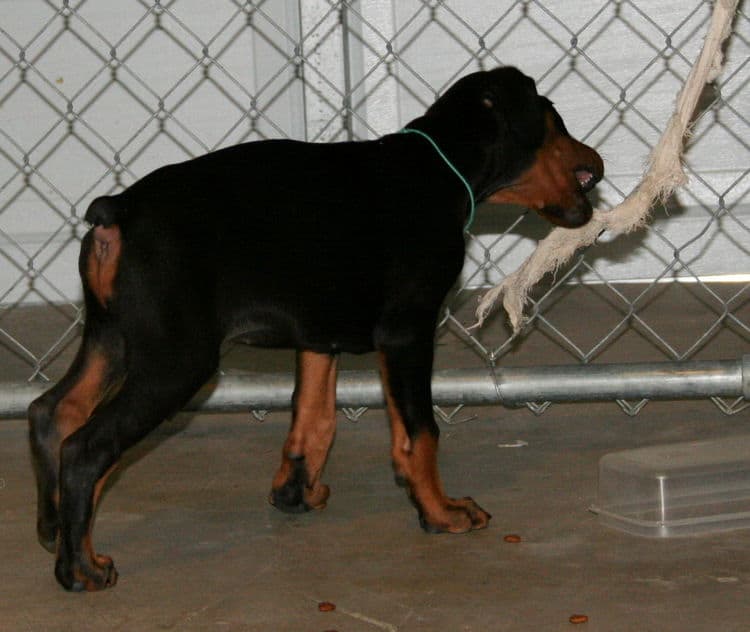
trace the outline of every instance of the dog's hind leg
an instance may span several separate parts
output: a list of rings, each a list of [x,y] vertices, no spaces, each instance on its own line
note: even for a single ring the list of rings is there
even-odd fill
[[[297,357],[297,370],[295,391],[293,399],[293,413],[291,429],[284,445],[281,465],[273,481],[269,501],[283,511],[293,513],[324,508],[330,492],[328,486],[321,484],[320,477],[335,433],[336,421],[336,378],[337,356],[306,351],[299,351]]]
[[[30,443],[35,469],[38,499],[37,526],[38,537],[44,547],[54,553],[58,529],[60,447],[63,441],[86,422],[95,408],[116,391],[124,375],[123,356],[123,340],[107,313],[114,280],[117,274],[121,245],[119,228],[104,229],[98,226],[84,236],[79,263],[86,303],[86,319],[80,348],[69,370],[57,384],[31,403],[28,410]]]
[[[122,244],[120,226],[96,226],[84,237],[79,264],[86,302],[86,322],[81,350],[64,380],[39,399],[30,408],[32,447],[36,458],[40,493],[40,539],[50,548],[57,532],[55,575],[60,583],[69,590],[95,590],[115,584],[117,576],[111,559],[94,553],[91,533],[96,506],[107,478],[124,452],[168,416],[178,410],[213,372],[218,364],[219,341],[211,311],[201,299],[204,294],[178,276],[187,273],[184,268],[174,272],[169,293],[164,290],[164,269],[143,265],[142,253],[129,251]]]
[[[68,590],[98,590],[115,584],[117,575],[111,558],[95,553],[92,544],[92,531],[95,508],[106,479],[118,462],[122,454],[186,402],[215,369],[218,358],[212,344],[201,344],[199,339],[177,341],[171,333],[169,340],[141,339],[137,346],[127,346],[126,376],[120,388],[112,398],[95,408],[88,420],[63,441],[60,451],[59,541],[55,571],[58,581]]]
[[[85,423],[94,409],[117,389],[118,381],[122,374],[122,362],[119,340],[112,334],[92,326],[93,319],[88,321],[81,346],[73,363],[66,374],[57,384],[31,403],[28,411],[30,444],[34,462],[37,485],[37,532],[40,543],[51,552],[55,551],[58,528],[60,447],[63,441]]]
[[[384,346],[379,349],[380,367],[392,433],[392,459],[397,478],[407,487],[411,498],[418,510],[421,525],[427,532],[442,532],[459,533],[486,527],[491,517],[470,498],[452,499],[445,495],[438,471],[437,456],[439,429],[434,419],[431,397],[432,337],[419,343],[412,340],[410,344],[402,346]]]

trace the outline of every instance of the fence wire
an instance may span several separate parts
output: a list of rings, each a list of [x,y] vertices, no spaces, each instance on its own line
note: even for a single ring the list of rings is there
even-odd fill
[[[0,27],[0,352],[24,369],[24,380],[50,380],[53,362],[76,344],[83,318],[74,258],[86,227],[80,218],[93,196],[118,192],[156,167],[239,142],[288,136],[318,142],[364,139],[391,132],[428,107],[443,90],[464,73],[510,63],[521,66],[561,108],[574,111],[575,134],[608,158],[608,175],[600,190],[599,207],[615,207],[632,189],[702,41],[711,11],[710,1],[600,0],[573,3],[560,0],[309,0],[7,0]],[[655,222],[640,235],[592,248],[536,291],[524,341],[513,340],[499,315],[481,331],[470,329],[477,293],[514,269],[541,235],[538,223],[526,214],[500,221],[482,210],[471,234],[464,273],[444,308],[437,343],[460,347],[466,365],[490,366],[521,357],[528,337],[536,333],[560,351],[555,361],[596,362],[641,351],[640,360],[685,360],[710,357],[717,338],[740,354],[750,349],[750,89],[750,21],[741,2],[723,76],[705,92],[685,160],[691,184],[655,212]],[[684,302],[691,336],[686,346],[656,317],[665,301]],[[596,322],[559,316],[582,299],[598,306]],[[729,414],[741,411],[748,403],[714,398],[719,409]],[[618,402],[627,414],[637,414],[645,402]],[[437,411],[445,421],[456,422],[459,409]],[[39,306],[46,312],[42,333],[35,326]],[[550,403],[528,403],[533,412],[542,413]],[[364,409],[346,409],[347,416],[356,420]],[[732,273],[733,283],[715,283]]]

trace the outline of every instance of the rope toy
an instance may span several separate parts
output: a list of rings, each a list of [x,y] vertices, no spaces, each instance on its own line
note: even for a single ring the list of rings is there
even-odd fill
[[[645,225],[655,202],[666,200],[676,189],[688,181],[681,163],[685,135],[689,133],[690,121],[704,86],[718,77],[723,67],[722,45],[731,32],[732,20],[739,0],[716,0],[709,28],[701,52],[677,98],[675,109],[662,136],[651,154],[645,174],[636,189],[621,203],[609,212],[596,210],[589,223],[578,229],[554,228],[520,267],[482,297],[476,311],[477,322],[472,328],[481,326],[499,298],[503,296],[503,306],[508,314],[514,336],[519,333],[527,320],[522,313],[528,299],[529,290],[547,273],[556,271],[569,260],[578,250],[594,243],[602,232],[610,231],[616,236],[634,231]]]

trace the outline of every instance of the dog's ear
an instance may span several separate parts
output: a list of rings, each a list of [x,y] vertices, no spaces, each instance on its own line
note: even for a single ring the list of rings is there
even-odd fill
[[[483,109],[493,112],[498,130],[508,142],[525,146],[526,144],[541,145],[545,131],[543,98],[539,96],[534,80],[512,67],[504,67],[485,73],[486,84],[480,98]]]

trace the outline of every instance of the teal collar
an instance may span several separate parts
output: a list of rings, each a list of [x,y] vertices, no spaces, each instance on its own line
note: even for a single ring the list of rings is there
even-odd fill
[[[470,202],[470,209],[469,216],[464,227],[464,231],[467,232],[474,220],[476,206],[473,192],[468,182],[442,151],[434,140],[426,133],[420,130],[413,128],[403,128],[400,133],[414,133],[426,139],[432,146],[440,157],[445,163],[461,181],[465,187],[468,193]]]

